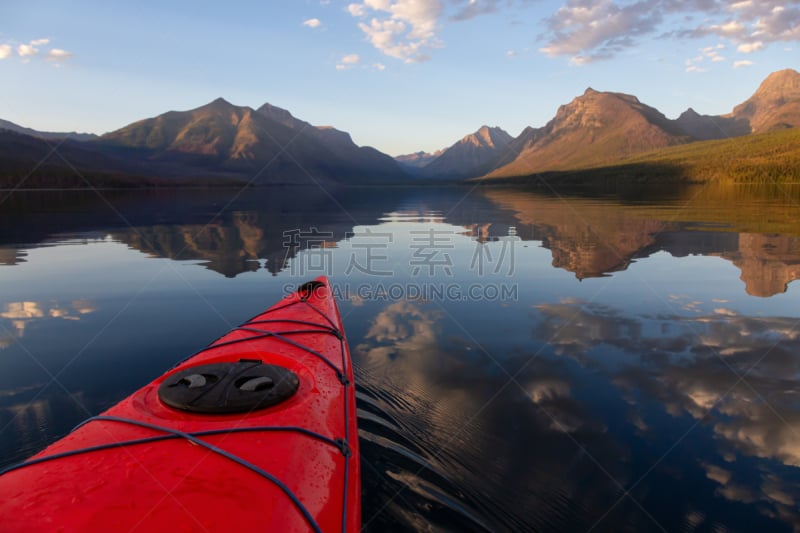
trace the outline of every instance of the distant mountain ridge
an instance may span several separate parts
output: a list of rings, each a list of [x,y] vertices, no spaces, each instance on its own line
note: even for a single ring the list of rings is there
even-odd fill
[[[427,178],[448,179],[466,179],[482,175],[491,169],[494,163],[506,150],[513,137],[505,131],[498,127],[491,127],[484,125],[473,133],[466,136],[445,150],[428,164],[421,168],[420,175]]]
[[[97,135],[90,133],[68,132],[50,132],[40,131],[18,125],[10,121],[0,119],[0,130],[6,130],[35,137],[45,139],[70,139],[80,141],[84,141],[96,139]]]
[[[438,150],[438,151],[431,153],[420,151],[409,154],[405,154],[397,156],[394,159],[404,167],[416,169],[423,167],[427,165],[442,154],[445,150]]]
[[[722,116],[700,115],[694,109],[689,108],[678,117],[675,122],[686,134],[698,140],[713,140],[749,134],[751,132],[749,123],[745,120],[741,120],[731,116]]]

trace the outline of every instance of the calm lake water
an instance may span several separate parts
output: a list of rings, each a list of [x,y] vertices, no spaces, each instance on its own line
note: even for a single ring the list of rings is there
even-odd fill
[[[275,302],[290,288],[323,273],[332,277],[356,368],[363,472],[363,518],[365,530],[540,531],[792,531],[800,528],[800,281],[800,190],[713,186],[655,192],[629,191],[611,195],[546,194],[514,189],[376,189],[332,191],[286,188],[245,191],[75,192],[0,192],[0,315],[0,466],[18,462],[65,434],[80,421],[107,408],[221,334]]]

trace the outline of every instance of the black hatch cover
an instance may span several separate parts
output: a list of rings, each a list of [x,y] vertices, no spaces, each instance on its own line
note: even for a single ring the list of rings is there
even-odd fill
[[[187,368],[170,376],[159,387],[158,394],[161,401],[173,408],[185,411],[208,414],[227,414],[247,412],[271,406],[290,398],[299,388],[299,380],[296,374],[287,368],[263,363],[259,360],[241,360],[237,362],[200,365]]]

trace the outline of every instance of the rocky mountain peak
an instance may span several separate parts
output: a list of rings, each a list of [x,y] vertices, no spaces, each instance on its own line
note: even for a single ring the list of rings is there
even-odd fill
[[[498,127],[490,127],[483,124],[478,130],[466,136],[445,150],[437,157],[423,167],[423,174],[428,177],[455,179],[461,179],[478,176],[488,171],[513,139],[510,134]]]
[[[732,116],[739,120],[748,121],[751,132],[756,133],[790,127],[796,127],[800,122],[800,73],[791,69],[785,69],[771,74],[764,80],[754,94],[747,100],[734,108]]]
[[[475,132],[464,137],[461,142],[465,144],[470,144],[476,146],[481,146],[491,148],[495,148],[505,146],[513,139],[509,134],[499,127],[490,127],[484,124]]]
[[[237,107],[222,97],[218,97],[201,108],[216,109],[225,109],[233,107]]]
[[[287,110],[273,105],[269,103],[265,103],[256,110],[260,114],[272,120],[292,128],[299,126],[307,126],[308,124],[296,118]]]
[[[792,69],[784,69],[770,74],[761,84],[753,96],[770,97],[777,97],[796,96],[800,95],[800,73]]]

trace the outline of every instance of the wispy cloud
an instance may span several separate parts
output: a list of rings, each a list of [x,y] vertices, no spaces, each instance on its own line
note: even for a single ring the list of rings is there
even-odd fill
[[[469,20],[481,15],[493,13],[498,11],[509,3],[503,0],[468,0],[465,2],[460,2],[460,5],[464,3],[467,5],[460,6],[455,14],[451,16],[451,20],[458,21]]]
[[[321,27],[322,23],[319,19],[315,18],[311,18],[304,21],[303,24],[304,26],[312,28],[316,28]]]
[[[529,21],[540,43],[539,52],[554,57],[568,57],[572,64],[579,65],[612,58],[641,44],[644,39],[653,38],[681,40],[714,37],[723,40],[740,53],[749,53],[768,47],[771,43],[800,41],[800,2],[796,0],[778,0],[771,2],[764,0],[559,0],[549,18]],[[481,16],[512,11],[519,15],[524,8],[532,4],[532,0],[357,0],[347,5],[347,12],[358,20],[357,24],[370,44],[385,55],[410,63],[428,60],[435,49],[444,45],[440,35],[445,24],[466,22]],[[720,62],[726,59],[718,54],[707,59],[711,62]]]
[[[751,66],[754,62],[747,60],[740,60],[734,62],[733,67],[736,68]]]
[[[691,72],[695,72],[700,73],[707,72],[707,69],[694,64],[688,64],[686,67],[685,71],[691,73]]]
[[[352,65],[357,64],[360,62],[360,56],[357,54],[350,54],[345,56],[344,56],[341,61],[344,64]]]
[[[350,54],[342,57],[338,64],[336,66],[336,70],[345,70],[353,67],[359,64],[361,60],[360,56],[357,54]]]
[[[48,44],[50,41],[46,38],[42,38],[33,40],[26,44],[22,44],[18,45],[17,50],[17,54],[22,58],[36,56],[39,52],[39,47]]]
[[[37,55],[39,50],[33,46],[29,44],[20,44],[17,48],[17,54],[21,57],[27,57]]]
[[[634,46],[638,36],[654,32],[663,19],[662,12],[656,8],[657,0],[642,0],[631,4],[619,5],[612,0],[603,0],[596,2],[589,0],[569,0],[546,21],[547,31],[542,37],[548,38],[546,45],[539,50],[549,56],[572,56],[572,63],[582,64],[601,59],[607,59],[623,50]]]
[[[763,49],[771,43],[800,41],[800,7],[795,0],[779,0],[775,2],[748,0],[641,0],[630,2],[619,0],[567,0],[546,22],[546,30],[538,36],[546,42],[540,51],[551,56],[571,56],[576,63],[612,57],[622,51],[635,46],[645,37],[656,37],[682,39],[715,36],[732,42],[742,54]]]
[[[448,16],[449,20],[456,21],[466,21],[483,15],[487,15],[503,11],[510,11],[519,8],[525,8],[534,3],[534,0],[450,0],[449,4],[453,6],[454,13]],[[511,23],[516,25],[516,22]]]
[[[47,61],[58,62],[62,62],[73,56],[73,54],[67,51],[57,48],[53,48],[47,52],[46,57]]]
[[[748,54],[759,50],[763,48],[764,44],[762,41],[758,41],[750,43],[743,43],[737,47],[737,51],[739,52]]]
[[[709,70],[705,67],[700,65],[707,61],[712,63],[723,62],[727,59],[719,52],[727,47],[724,44],[720,43],[719,44],[698,49],[699,55],[685,61],[686,68],[686,72],[705,72]]]
[[[349,4],[347,9],[350,14],[355,17],[363,17],[366,13],[366,9],[365,5],[361,4]]]
[[[13,46],[9,42],[0,44],[0,60],[6,59],[12,56],[15,51],[17,55],[23,63],[27,63],[33,58],[40,55],[41,48],[49,44],[51,39],[45,38],[40,38]],[[59,64],[73,55],[72,53],[60,48],[51,48],[44,54],[44,58],[48,61]]]

